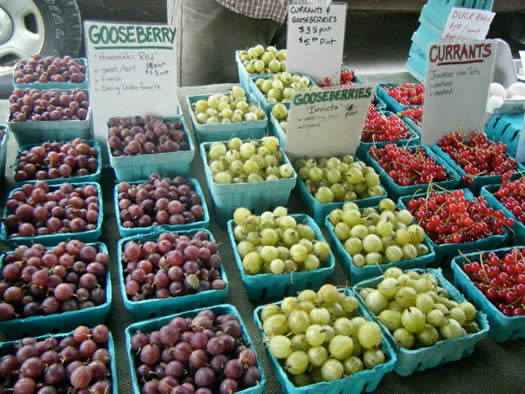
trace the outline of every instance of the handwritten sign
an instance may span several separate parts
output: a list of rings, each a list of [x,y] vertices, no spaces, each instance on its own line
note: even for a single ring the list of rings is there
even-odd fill
[[[303,156],[320,157],[330,155],[354,154],[360,142],[362,131],[370,103],[374,93],[374,87],[370,85],[356,85],[351,87],[343,87],[311,91],[299,91],[293,96],[289,113],[286,148],[287,153],[295,157]]]
[[[495,13],[490,11],[475,9],[455,7],[452,7],[442,33],[441,40],[484,40],[488,32]]]
[[[299,1],[289,3],[288,10],[287,61],[287,70],[291,72],[303,72],[309,74],[316,82],[323,81],[326,76],[332,81],[332,85],[339,84],[343,53],[345,31],[346,9],[346,2],[342,4],[321,5],[321,2],[309,2],[303,1],[303,6]]]
[[[428,55],[429,60],[425,82],[424,112],[423,121],[422,144],[434,144],[443,136],[459,129],[466,132],[483,130],[488,91],[491,80],[495,62],[495,55],[497,44],[493,39],[484,41],[472,41],[449,43],[443,42],[431,46]]]
[[[115,116],[143,116],[149,114],[160,116],[173,116],[177,114],[178,103],[176,77],[175,27],[168,25],[144,24],[128,24],[85,21],[84,26],[89,69],[90,97],[93,114],[94,137],[105,147],[107,136],[107,120]]]

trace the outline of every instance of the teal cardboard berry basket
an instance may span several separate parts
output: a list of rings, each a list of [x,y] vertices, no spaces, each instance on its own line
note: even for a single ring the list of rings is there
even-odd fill
[[[85,143],[91,147],[96,148],[97,152],[97,159],[98,165],[97,169],[94,173],[86,175],[80,176],[75,176],[64,178],[44,179],[49,185],[60,184],[67,182],[99,182],[101,177],[102,164],[101,149],[100,144],[95,140],[86,140]],[[14,179],[16,172],[16,168],[18,165],[19,159],[22,152],[29,150],[34,147],[42,145],[40,144],[32,144],[30,145],[24,145],[19,147],[16,159],[11,171]],[[16,183],[17,186],[20,186],[26,183],[35,183],[39,180],[34,180],[21,181]]]
[[[367,265],[360,267],[354,265],[352,257],[346,250],[342,242],[337,237],[334,230],[334,227],[330,221],[328,216],[325,217],[325,226],[328,231],[330,244],[336,255],[339,261],[343,261],[343,266],[349,277],[352,284],[380,275],[387,269],[391,267],[398,267],[402,269],[421,268],[425,268],[435,260],[435,251],[429,238],[425,234],[425,244],[429,250],[428,254],[411,259],[377,265]]]
[[[266,75],[252,76],[250,79],[250,87],[251,85],[250,91],[255,97],[262,109],[266,112],[267,116],[270,116],[272,108],[276,104],[268,102],[266,98],[256,85],[255,81],[260,78],[264,79],[268,79],[273,76],[270,74],[264,74]],[[302,73],[294,73],[291,75],[297,75],[306,76],[310,81],[310,85],[307,89],[311,89],[313,88],[317,90],[318,86],[308,74]],[[289,102],[290,101],[282,101],[281,103],[285,104]]]
[[[153,231],[182,231],[197,228],[207,228],[209,224],[210,219],[207,206],[203,192],[197,180],[193,178],[186,178],[187,181],[193,185],[195,192],[199,195],[204,212],[204,216],[202,220],[191,223],[172,225],[168,224],[156,226],[140,227],[128,228],[123,226],[120,217],[120,212],[118,202],[118,183],[114,189],[114,202],[116,219],[120,237],[127,237],[140,234],[149,233]],[[138,185],[147,182],[146,180],[141,180],[143,181],[129,182],[132,185]]]
[[[507,208],[501,203],[494,193],[499,189],[500,185],[486,185],[481,188],[480,195],[486,198],[486,199],[493,208],[499,209],[504,211],[506,217],[514,219],[514,224],[512,227],[512,234],[513,244],[521,245],[525,243],[525,224],[518,220],[518,218]]]
[[[0,181],[5,175],[5,166],[7,154],[7,148],[9,137],[7,126],[0,124],[0,129],[3,133],[3,135],[1,139],[0,140]]]
[[[23,89],[29,88],[30,89],[37,89],[41,90],[48,89],[82,89],[87,90],[89,86],[89,82],[87,64],[87,59],[82,57],[83,58],[74,58],[73,60],[77,61],[85,66],[85,78],[83,82],[76,83],[72,82],[54,82],[50,81],[45,83],[38,82],[28,83],[16,83],[13,81],[14,88]]]
[[[113,337],[110,331],[109,333],[107,347],[108,353],[109,351],[110,361],[109,370],[111,374],[111,391],[105,394],[119,394],[117,378],[116,358]],[[15,347],[21,342],[18,340],[12,340],[14,341],[4,342],[0,343],[0,356],[2,356],[8,352],[13,352]],[[38,341],[43,340],[49,337],[53,337],[59,340],[73,335],[73,332],[65,333],[64,334],[62,329],[59,333],[52,335],[48,334],[36,337],[35,339]]]
[[[223,141],[235,137],[243,139],[254,138],[261,138],[267,134],[268,120],[268,116],[265,111],[264,119],[231,123],[200,124],[197,120],[192,107],[194,103],[200,100],[206,100],[212,95],[193,95],[187,97],[187,103],[194,131],[199,143],[214,141]],[[258,104],[253,95],[246,91],[247,102],[250,104]]]
[[[421,184],[405,186],[402,186],[396,183],[393,179],[379,164],[368,151],[366,155],[366,162],[370,164],[376,171],[379,175],[381,180],[381,184],[384,185],[388,192],[389,197],[395,200],[402,196],[425,192],[428,188],[428,184]],[[428,146],[422,145],[407,146],[412,151],[418,148],[423,148],[425,152],[426,156],[433,158],[438,165],[440,165],[446,169],[448,180],[436,182],[434,184],[446,189],[452,189],[458,187],[461,179],[460,177],[445,160],[435,154]]]
[[[382,195],[349,201],[345,201],[328,203],[320,203],[308,189],[304,181],[299,177],[298,177],[296,190],[306,205],[308,211],[319,226],[324,225],[326,216],[333,210],[340,208],[347,202],[352,202],[356,204],[361,208],[369,207],[377,205],[382,199],[387,197],[386,190]]]
[[[486,316],[483,312],[477,311],[476,321],[480,328],[480,331],[457,338],[441,340],[434,345],[413,350],[404,348],[399,345],[393,337],[389,330],[383,325],[379,319],[374,316],[374,320],[380,325],[384,334],[395,350],[397,357],[397,362],[394,369],[395,373],[401,376],[409,376],[418,371],[423,371],[427,369],[436,367],[442,364],[455,361],[470,356],[473,352],[477,343],[487,337],[489,330],[489,324]],[[434,275],[437,279],[440,286],[447,290],[451,299],[459,303],[466,301],[465,297],[449,282],[443,276],[440,269],[428,269],[426,270],[413,270],[420,273],[427,272]],[[384,278],[380,276],[357,283],[356,288],[375,287]],[[358,298],[362,306],[366,308],[366,303],[358,294]]]
[[[382,83],[376,85],[376,94],[387,104],[387,109],[393,112],[397,113],[412,107],[417,107],[420,105],[405,105],[400,103],[387,93],[386,88],[395,86],[400,84],[394,83]]]
[[[287,295],[294,295],[299,291],[306,289],[318,290],[326,281],[328,277],[332,274],[335,268],[335,259],[331,250],[328,259],[321,263],[320,268],[310,271],[302,271],[291,273],[274,274],[268,273],[262,273],[254,275],[250,275],[246,274],[243,267],[242,260],[238,252],[237,245],[233,231],[234,229],[234,220],[229,220],[227,226],[228,233],[236,262],[249,300],[253,302],[270,299],[276,299],[281,298]],[[311,227],[314,231],[318,241],[326,241],[320,229],[310,216],[299,214],[292,214],[298,223],[304,223]]]
[[[228,314],[233,314],[238,320],[242,329],[241,337],[244,344],[257,354],[255,347],[247,329],[238,311],[234,306],[227,304],[221,304],[205,308],[195,309],[188,311],[134,323],[127,327],[125,331],[126,345],[126,350],[129,362],[131,381],[134,394],[141,394],[141,385],[136,373],[137,365],[136,355],[131,346],[131,339],[134,334],[139,331],[145,333],[149,333],[153,331],[158,330],[163,326],[169,323],[175,317],[192,318],[196,316],[200,311],[208,309],[212,311],[216,316]],[[257,385],[238,391],[238,393],[245,394],[259,394],[263,392],[266,380],[264,370],[260,359],[257,355],[256,363],[261,375],[261,379]]]
[[[438,265],[446,265],[454,257],[458,255],[460,251],[465,252],[495,248],[504,246],[508,243],[509,233],[506,229],[505,233],[501,235],[498,234],[489,236],[472,242],[458,243],[446,243],[438,245],[429,237],[430,244],[434,249],[436,254],[435,263]],[[400,209],[407,209],[406,205],[410,200],[422,197],[426,197],[426,193],[422,193],[411,196],[404,196],[398,199],[398,205]],[[467,189],[462,189],[464,192],[466,200],[474,200],[476,197]],[[488,206],[491,206],[490,201]]]
[[[266,337],[263,332],[263,323],[261,320],[260,315],[265,305],[257,307],[254,312],[254,319],[261,333],[269,357],[283,391],[289,394],[331,394],[336,393],[355,394],[363,392],[373,392],[377,387],[381,381],[384,375],[392,371],[397,361],[397,356],[387,338],[383,335],[380,348],[385,355],[385,363],[378,365],[372,369],[365,369],[349,376],[335,381],[317,383],[305,386],[296,386],[289,378],[283,367],[276,357],[272,355],[268,345],[269,341],[265,341]],[[374,321],[371,315],[360,303],[359,308],[359,315],[370,321]],[[346,288],[338,290],[347,295],[356,296],[356,293],[350,289]],[[281,302],[275,302],[275,304],[280,306]]]
[[[48,141],[70,141],[76,138],[81,138],[85,140],[89,140],[91,136],[91,128],[92,112],[90,106],[85,120],[69,120],[47,121],[28,121],[20,122],[12,121],[8,114],[7,123],[9,129],[13,134],[19,146],[21,145],[36,144]]]
[[[231,218],[235,209],[239,207],[244,207],[250,209],[254,213],[260,213],[273,207],[286,205],[289,199],[290,194],[296,183],[297,175],[294,169],[292,177],[281,179],[274,181],[266,181],[254,183],[220,184],[214,182],[213,176],[207,162],[207,156],[211,143],[204,143],[200,145],[201,157],[208,187],[214,205],[217,222],[224,224]],[[283,164],[291,164],[284,152],[280,149],[283,154]]]
[[[220,266],[221,279],[226,282],[226,287],[222,290],[209,290],[193,294],[166,298],[153,298],[140,301],[134,301],[129,298],[126,291],[124,271],[125,267],[124,258],[124,247],[126,243],[131,241],[142,242],[157,240],[160,234],[166,231],[159,229],[155,229],[154,232],[123,238],[118,241],[117,254],[117,263],[119,267],[119,280],[121,295],[126,309],[132,313],[134,320],[141,320],[153,318],[185,310],[192,308],[220,304],[230,289],[224,265]],[[199,231],[203,231],[208,234],[210,241],[216,242],[213,235],[209,230],[203,228],[186,231],[177,231],[176,234],[192,236]]]
[[[90,182],[80,182],[78,183],[72,183],[73,187],[81,187],[89,185],[95,186],[97,190],[99,209],[98,221],[95,229],[81,232],[63,233],[58,233],[46,235],[38,235],[31,237],[9,237],[9,236],[5,222],[2,223],[0,240],[4,241],[11,246],[23,244],[26,245],[31,245],[34,243],[39,243],[46,246],[55,245],[60,242],[75,239],[85,242],[97,242],[102,233],[103,209],[102,189],[98,183]],[[59,189],[60,185],[50,185],[49,187],[50,191],[57,189]],[[4,207],[3,216],[7,218],[8,212],[7,207]],[[21,190],[17,188],[11,191],[8,198],[9,199],[15,191]]]
[[[0,336],[10,340],[24,337],[25,336],[31,336],[62,332],[65,330],[72,330],[82,324],[90,327],[104,323],[106,316],[109,312],[112,299],[112,287],[109,266],[107,268],[105,289],[106,295],[106,301],[102,304],[89,308],[46,315],[41,315],[24,318],[11,319],[0,322]],[[96,248],[98,252],[108,253],[106,245],[97,241],[96,243],[87,244]],[[0,258],[0,271],[3,267],[4,254]]]
[[[487,254],[489,251],[484,252],[476,252],[470,253],[464,256],[458,256],[454,258],[451,265],[454,276],[454,284],[460,290],[474,303],[477,308],[481,310],[487,315],[490,325],[489,336],[497,342],[504,342],[525,337],[525,316],[514,316],[510,317],[505,315],[477,288],[463,269],[463,265],[468,261],[480,261],[480,257],[483,253]],[[505,254],[515,247],[505,248],[490,250],[501,258]],[[516,248],[522,249],[523,245]]]
[[[182,122],[183,128],[189,149],[184,151],[158,153],[116,157],[111,154],[111,149],[107,141],[107,148],[111,165],[119,182],[126,181],[136,181],[148,178],[151,173],[159,173],[162,177],[188,176],[190,172],[190,168],[195,154],[195,148],[190,134],[182,116],[180,116],[163,118],[164,121],[170,121],[179,120]]]
[[[500,185],[502,182],[502,175],[486,175],[484,176],[474,176],[473,178],[474,184],[469,184],[465,182],[461,179],[461,183],[462,187],[468,187],[474,194],[478,194],[482,186],[489,185]],[[467,174],[460,165],[456,163],[450,155],[442,150],[438,145],[433,145],[432,148],[437,155],[445,160],[449,165],[461,178]],[[525,167],[524,167],[516,160],[516,170],[513,175],[512,179],[518,178],[525,171]]]
[[[383,148],[387,145],[393,143],[399,146],[412,145],[418,145],[420,142],[420,134],[410,125],[414,122],[408,122],[406,116],[399,117],[407,127],[410,134],[410,138],[395,141],[367,142],[360,142],[356,152],[356,156],[360,159],[364,161],[366,159],[366,155],[371,146],[375,146],[379,148]],[[383,113],[386,117],[395,113],[384,111]]]

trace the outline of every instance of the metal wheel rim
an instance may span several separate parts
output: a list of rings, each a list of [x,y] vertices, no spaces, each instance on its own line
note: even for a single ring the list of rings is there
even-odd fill
[[[45,39],[45,26],[43,17],[39,9],[32,0],[0,0],[0,6],[10,17],[12,30],[9,39],[0,46],[0,75],[12,74],[17,60],[29,57],[39,53],[42,49]]]

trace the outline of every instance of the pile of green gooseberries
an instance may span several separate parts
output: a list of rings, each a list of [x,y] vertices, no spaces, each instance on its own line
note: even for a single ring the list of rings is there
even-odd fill
[[[196,121],[200,124],[235,123],[250,121],[261,120],[265,118],[265,112],[255,103],[249,103],[245,90],[238,86],[234,86],[227,94],[216,94],[209,96],[207,100],[202,99],[193,103],[191,107],[195,115]]]
[[[239,58],[243,64],[247,72],[251,74],[257,73],[258,74],[271,74],[286,71],[286,65],[287,53],[286,49],[279,50],[273,46],[269,46],[265,48],[261,45],[257,45],[246,50],[242,50],[238,52]]]
[[[333,210],[328,217],[335,235],[344,246],[345,250],[352,256],[352,263],[358,267],[410,260],[426,255],[430,252],[425,240],[425,233],[422,227],[413,223],[413,217],[408,210],[396,210],[396,204],[390,199],[386,198],[381,200],[377,209],[372,207],[361,209],[354,203],[345,203],[342,208]]]
[[[237,208],[233,214],[234,225],[233,233],[237,246],[237,251],[242,261],[243,268],[245,273],[251,275],[262,273],[280,274],[314,270],[326,263],[330,256],[330,248],[327,242],[318,240],[312,227],[288,214],[286,207],[278,207],[271,211],[266,211],[259,216],[255,215],[247,208]]]
[[[279,123],[280,126],[285,133],[287,132],[288,109],[287,108],[284,104],[280,103],[274,105],[271,112],[272,114]]]
[[[468,334],[478,332],[480,328],[475,320],[477,313],[476,308],[469,302],[457,302],[451,299],[447,290],[441,286],[436,276],[429,272],[404,271],[397,267],[391,267],[385,271],[382,281],[374,288],[364,288],[360,290],[360,295],[365,302],[368,308],[389,331],[400,346],[407,349],[414,349],[431,346],[441,340],[458,338]]]
[[[268,102],[274,104],[274,103],[290,101],[295,91],[309,88],[313,89],[317,89],[318,87],[310,81],[308,77],[302,74],[291,74],[288,72],[280,72],[282,73],[273,74],[266,78],[257,78],[255,81],[255,85],[264,96]]]
[[[213,142],[210,146],[209,150],[206,154],[208,166],[213,176],[213,181],[219,184],[242,183],[254,183],[266,181],[275,181],[286,178],[290,178],[294,176],[294,171],[292,166],[285,162],[283,153],[279,148],[279,141],[276,137],[268,136],[258,140],[243,141],[235,137],[231,139],[226,143],[222,142]]]
[[[321,287],[317,293],[312,290],[303,290],[295,297],[285,297],[280,304],[269,304],[262,309],[259,316],[263,323],[265,341],[272,355],[278,359],[294,385],[303,386],[321,382],[332,382],[375,367],[387,361],[387,357],[381,349],[382,332],[379,325],[359,315],[359,303],[355,297],[344,292],[339,292],[335,286],[328,284]]]
[[[353,156],[346,155],[341,158],[335,157],[316,159],[299,159],[295,161],[294,166],[300,178],[305,182],[306,186],[315,199],[322,204],[337,202],[357,200],[372,197],[376,197],[385,195],[385,191],[380,182],[379,176],[372,167],[367,166],[364,162],[355,160]]]

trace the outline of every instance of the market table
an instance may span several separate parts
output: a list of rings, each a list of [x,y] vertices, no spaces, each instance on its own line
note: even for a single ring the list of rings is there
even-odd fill
[[[525,340],[521,340],[498,344],[488,338],[480,342],[471,356],[456,362],[450,363],[403,378],[393,373],[386,375],[375,392],[382,393],[512,393],[525,392],[525,375],[521,369],[525,362]],[[116,249],[119,236],[114,212],[113,193],[115,182],[113,171],[109,168],[104,168],[101,185],[104,199],[104,212],[103,231],[101,241],[107,245],[111,259],[111,273],[113,289],[113,300],[107,322],[114,336],[116,350],[119,388],[118,392],[124,394],[132,393],[129,366],[124,343],[124,330],[132,321],[132,315],[124,308],[118,282],[118,272],[119,264],[116,260]],[[249,330],[265,369],[266,380],[265,393],[281,393],[282,391],[268,358],[258,330],[252,318],[254,308],[261,304],[253,304],[248,301],[233,254],[226,230],[215,222],[213,211],[213,204],[207,189],[201,161],[198,150],[192,164],[191,175],[198,179],[204,191],[211,216],[209,227],[219,245],[219,249],[229,280],[230,290],[224,301],[236,306]],[[233,84],[223,84],[206,86],[179,88],[179,98],[188,127],[192,128],[185,97],[189,95],[218,93],[227,91]],[[358,75],[363,81],[372,83],[414,81],[408,73],[390,74]],[[348,285],[348,279],[343,270],[341,262],[337,262],[334,273],[328,282],[342,286]],[[293,192],[288,205],[290,213],[305,213],[304,205]],[[10,138],[9,142],[6,173],[10,175],[9,168],[14,162],[17,149],[15,138]],[[9,187],[4,187],[1,194],[2,201],[13,184],[12,178],[7,180]],[[5,102],[0,104],[0,116],[5,116],[8,107]],[[451,271],[449,267],[443,271],[448,280],[452,278]],[[322,229],[326,237],[326,229]]]

